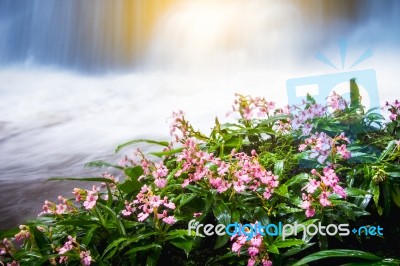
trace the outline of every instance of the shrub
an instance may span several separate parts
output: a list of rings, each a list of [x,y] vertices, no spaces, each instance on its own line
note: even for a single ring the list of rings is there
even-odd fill
[[[37,219],[1,235],[0,251],[1,261],[13,265],[69,264],[74,265],[163,265],[170,263],[185,265],[257,265],[278,265],[295,263],[299,265],[326,258],[347,257],[372,263],[381,262],[396,265],[399,261],[385,259],[364,251],[336,249],[328,249],[330,238],[342,239],[339,234],[314,234],[304,229],[310,225],[349,224],[363,216],[369,215],[368,208],[373,205],[380,215],[388,213],[394,202],[400,208],[400,187],[398,181],[400,170],[399,114],[400,106],[398,101],[385,107],[390,113],[390,122],[385,122],[383,116],[371,110],[366,112],[354,96],[350,104],[336,93],[323,106],[310,97],[300,105],[281,108],[263,98],[237,95],[231,113],[237,116],[236,122],[221,124],[217,118],[209,136],[195,129],[180,111],[172,114],[170,131],[173,141],[135,140],[118,146],[117,153],[128,146],[143,143],[160,146],[162,151],[145,154],[139,149],[116,165],[101,161],[92,162],[86,165],[110,168],[100,177],[77,178],[61,177],[52,180],[73,180],[92,181],[97,183],[90,189],[74,188],[73,198],[59,197],[57,202],[46,201]],[[199,223],[222,224],[243,224],[244,230],[222,235],[206,236],[209,230],[199,227]],[[284,227],[281,236],[275,231],[264,235],[251,231],[258,226],[291,224],[297,227]],[[352,86],[352,94],[357,95],[357,86]],[[193,225],[198,230],[188,230],[188,224]]]

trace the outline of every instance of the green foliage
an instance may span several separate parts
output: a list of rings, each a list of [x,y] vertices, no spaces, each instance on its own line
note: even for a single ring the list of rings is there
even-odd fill
[[[112,173],[104,173],[102,177],[57,177],[50,180],[96,182],[92,190],[75,188],[75,199],[60,198],[58,203],[46,202],[40,217],[16,229],[1,233],[1,237],[19,241],[21,248],[14,248],[12,242],[2,241],[0,247],[5,253],[0,258],[4,262],[18,261],[24,265],[37,265],[60,264],[77,265],[89,262],[95,265],[163,265],[174,262],[174,256],[181,256],[187,265],[202,264],[195,258],[202,257],[205,265],[245,265],[253,260],[259,264],[270,261],[277,265],[286,265],[298,260],[294,265],[301,265],[325,259],[346,258],[355,263],[366,261],[371,264],[394,265],[397,261],[383,258],[363,251],[330,249],[331,238],[343,239],[339,236],[315,235],[302,228],[311,225],[350,224],[375,210],[381,215],[389,213],[392,208],[400,207],[400,146],[398,142],[398,119],[386,123],[381,115],[370,111],[364,112],[356,82],[351,80],[351,102],[335,109],[330,114],[308,95],[305,105],[287,110],[279,109],[265,99],[239,95],[233,110],[240,116],[234,123],[221,124],[217,118],[209,136],[195,130],[181,113],[174,113],[171,131],[175,141],[171,142],[142,139],[130,141],[117,147],[117,152],[142,143],[161,146],[161,150],[149,154],[158,157],[155,163],[139,150],[134,158],[126,158],[121,165],[100,161],[88,163],[87,167],[107,167]],[[249,251],[256,246],[250,241],[239,242],[238,236],[207,236],[204,226],[188,234],[189,222],[217,225],[234,223],[249,224],[300,224],[293,234],[285,238],[281,235],[264,235],[255,253]],[[302,112],[313,112],[313,117],[301,118]],[[318,141],[329,141],[329,145],[322,146]],[[233,245],[240,243],[240,247],[233,251]],[[294,125],[297,118],[301,120],[298,126]],[[253,117],[258,111],[263,117]],[[101,190],[97,185],[103,183]]]

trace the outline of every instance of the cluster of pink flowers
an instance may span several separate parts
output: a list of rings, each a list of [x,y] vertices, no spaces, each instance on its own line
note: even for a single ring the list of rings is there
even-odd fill
[[[92,257],[90,255],[90,251],[82,251],[81,250],[80,255],[81,260],[80,260],[82,265],[87,266],[91,265],[92,259]]]
[[[73,249],[74,247],[74,242],[76,245],[76,239],[71,236],[68,236],[68,241],[64,243],[64,244],[59,250],[58,254],[64,254],[69,251]],[[60,256],[59,261],[59,263],[66,263],[68,259],[68,257],[66,256]]]
[[[324,163],[330,154],[338,153],[343,159],[348,159],[351,157],[351,153],[347,148],[347,144],[337,144],[341,140],[347,143],[350,143],[349,139],[342,133],[334,138],[329,137],[326,133],[322,132],[318,133],[318,132],[305,139],[304,143],[299,146],[299,151],[304,151],[308,148],[310,148],[309,153],[309,158],[317,158],[317,160],[320,164]]]
[[[267,200],[271,197],[274,190],[279,184],[278,177],[271,172],[264,169],[258,161],[256,152],[253,150],[250,156],[242,152],[237,153],[234,149],[231,154],[231,160],[227,162],[219,158],[215,158],[212,153],[201,151],[194,138],[188,138],[185,143],[185,148],[176,160],[181,163],[181,169],[176,172],[175,176],[178,177],[183,173],[187,173],[188,178],[183,181],[182,187],[185,187],[191,183],[203,180],[208,181],[209,185],[220,193],[226,192],[229,188],[233,188],[237,193],[241,193],[248,189],[254,191],[261,187],[264,189],[263,195]],[[212,166],[216,166],[216,170],[211,170]]]
[[[111,190],[115,190],[116,188],[116,184],[119,182],[119,178],[107,172],[105,172],[102,176],[103,178],[108,179],[114,182],[112,183],[104,183],[106,182],[101,183],[101,188],[104,188],[108,186]]]
[[[316,211],[315,206],[312,204],[318,202],[323,207],[332,206],[332,204],[328,197],[334,193],[342,197],[342,198],[346,198],[346,193],[344,189],[339,184],[339,179],[334,170],[328,166],[323,169],[323,176],[314,169],[311,172],[314,178],[310,179],[309,182],[302,190],[306,190],[307,194],[305,193],[302,194],[302,198],[303,202],[301,206],[305,211],[306,217],[313,217]]]
[[[26,239],[28,239],[30,238],[30,234],[29,229],[26,225],[21,225],[19,226],[20,232],[15,235],[15,239],[17,242],[21,242]]]
[[[177,142],[182,139],[185,139],[189,134],[189,123],[185,120],[183,111],[180,110],[176,112],[173,112],[172,116],[172,120],[170,126],[170,134],[175,140]]]
[[[313,127],[311,121],[315,118],[323,116],[326,114],[326,108],[324,107],[320,104],[314,103],[316,104],[310,104],[308,108],[302,110],[293,116],[290,122],[293,130],[297,130],[301,129],[304,136],[305,135],[306,136],[310,134]],[[296,107],[292,106],[292,111],[296,111]]]
[[[267,101],[264,97],[256,97],[246,96],[239,94],[235,94],[236,98],[232,107],[233,112],[239,112],[242,118],[246,120],[250,120],[255,117],[262,118],[267,116],[275,110],[275,103],[271,101]],[[228,115],[231,113],[229,111]]]
[[[181,164],[181,168],[175,174],[176,177],[180,176],[183,173],[188,173],[188,178],[183,181],[182,187],[186,187],[189,183],[198,181],[210,174],[210,169],[205,165],[213,160],[213,154],[202,151],[197,144],[196,139],[192,138],[188,138],[185,142],[183,151],[177,156],[177,162]]]
[[[62,197],[63,196],[58,196],[58,200],[59,202],[60,203],[56,204],[47,200],[45,201],[43,206],[42,208],[42,212],[37,215],[40,216],[47,214],[56,214],[58,215],[70,213],[76,211],[76,207],[68,200]]]
[[[155,195],[152,191],[151,188],[146,185],[143,185],[135,200],[131,202],[125,202],[125,210],[121,211],[124,216],[129,216],[136,211],[140,211],[137,215],[138,221],[141,222],[145,220],[152,214],[155,221],[161,220],[165,223],[170,225],[175,224],[176,220],[174,216],[168,214],[168,210],[174,210],[176,207],[174,203],[168,200],[168,197],[163,197],[162,199],[159,195]]]
[[[233,179],[232,184],[233,188],[237,193],[241,193],[247,189],[254,191],[261,187],[264,189],[263,195],[265,199],[269,199],[274,191],[275,188],[279,185],[278,176],[274,175],[271,171],[266,171],[261,165],[258,161],[256,152],[253,149],[250,156],[244,153],[233,153],[233,157],[237,159],[231,165],[229,172],[233,173]]]
[[[92,190],[85,190],[78,188],[74,188],[74,191],[72,192],[75,196],[76,198],[76,202],[80,202],[83,201],[83,205],[87,210],[92,209],[94,208],[96,204],[99,197],[99,194],[100,188],[94,185],[93,184]]]
[[[400,101],[396,99],[393,103],[386,102],[385,107],[389,109],[387,110],[390,112],[389,119],[393,121],[397,120],[400,115]]]
[[[159,163],[154,163],[147,159],[143,153],[138,149],[134,153],[133,159],[129,159],[126,156],[122,164],[119,164],[124,167],[134,166],[138,165],[142,167],[143,171],[143,175],[138,178],[139,181],[145,178],[149,178],[150,177],[154,178],[154,184],[159,188],[164,188],[167,184],[167,180],[166,178],[169,172],[168,168],[164,164],[161,160]]]
[[[79,245],[76,240],[76,238],[71,237],[73,236],[68,236],[68,239],[61,248],[59,248],[58,254],[62,255],[68,252],[73,250],[77,250],[79,252],[81,260],[81,264],[87,266],[91,265],[92,259],[90,255],[90,251],[80,251],[79,246]],[[59,261],[59,263],[67,263],[68,261],[68,257],[66,256],[60,256]]]
[[[334,91],[332,95],[328,97],[328,106],[330,106],[331,107],[333,111],[340,111],[344,110],[347,106],[348,105],[346,101],[342,96],[338,94]]]
[[[272,262],[269,258],[268,253],[260,255],[265,252],[262,243],[262,237],[260,234],[256,234],[249,240],[247,240],[247,236],[243,235],[235,235],[231,237],[231,241],[234,240],[231,250],[239,255],[240,255],[242,248],[247,248],[247,252],[250,257],[248,260],[248,266],[253,266],[260,262],[264,266],[271,266]]]

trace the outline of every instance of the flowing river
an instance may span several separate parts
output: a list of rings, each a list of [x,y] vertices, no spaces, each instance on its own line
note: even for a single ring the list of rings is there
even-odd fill
[[[93,160],[106,160],[117,162],[125,154],[129,154],[133,149],[127,149],[115,156],[114,149],[119,144],[135,138],[169,139],[169,118],[172,111],[183,110],[194,126],[208,132],[216,115],[223,122],[229,120],[224,115],[230,110],[235,92],[265,97],[282,106],[288,103],[286,84],[287,79],[368,69],[375,70],[380,103],[399,97],[400,23],[400,3],[396,1],[324,1],[307,0],[291,1],[233,1],[148,0],[92,1],[2,0],[0,6],[0,229],[9,228],[40,212],[44,199],[55,200],[58,194],[69,195],[76,183],[44,182],[47,178],[55,176],[97,176],[104,170],[84,168],[84,164]],[[351,69],[352,64],[369,48],[373,55]],[[323,53],[337,69],[314,59],[317,52]],[[348,41],[344,55],[340,49],[339,39]]]

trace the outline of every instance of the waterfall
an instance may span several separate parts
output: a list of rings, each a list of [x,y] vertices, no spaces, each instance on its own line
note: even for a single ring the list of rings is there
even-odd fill
[[[215,65],[222,61],[229,65],[238,63],[248,66],[273,65],[278,61],[284,61],[299,57],[299,51],[312,51],[330,43],[335,39],[351,36],[360,43],[392,42],[400,38],[400,3],[395,0],[383,2],[374,0],[340,1],[295,0],[291,1],[233,0],[210,1],[206,0],[100,0],[96,1],[2,0],[0,4],[0,65],[5,66],[18,63],[30,65],[48,65],[90,72],[140,68],[145,65],[151,67],[206,64]]]

